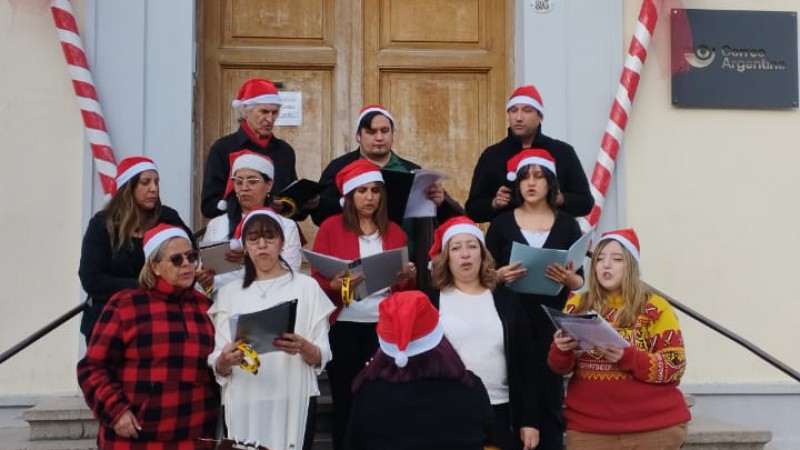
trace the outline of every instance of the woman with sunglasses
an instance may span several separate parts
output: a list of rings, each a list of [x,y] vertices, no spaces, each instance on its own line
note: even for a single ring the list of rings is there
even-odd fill
[[[226,214],[222,214],[209,221],[200,243],[201,245],[210,243],[230,240],[242,218],[253,209],[268,206],[271,202],[271,192],[275,175],[273,161],[268,157],[249,150],[242,150],[230,154],[231,172],[223,199],[217,205],[220,210],[226,210]],[[297,224],[292,220],[278,215],[285,238],[281,258],[295,271],[299,271],[301,263],[301,240]],[[217,275],[214,279],[214,289],[219,289],[231,281],[242,278],[244,269]],[[241,249],[231,249],[226,256],[229,261],[244,264],[244,255]]]
[[[316,398],[320,393],[316,378],[331,357],[328,341],[328,319],[334,307],[312,277],[292,271],[281,255],[284,241],[281,217],[268,207],[250,210],[235,231],[232,247],[244,248],[245,264],[243,280],[229,283],[218,291],[217,298],[209,313],[215,326],[215,348],[207,362],[215,371],[217,381],[221,387],[228,437],[258,442],[270,449],[310,449],[313,442]],[[261,311],[292,300],[298,300],[293,333],[286,333],[272,341],[278,351],[259,354],[260,368],[256,373],[250,373],[240,366],[245,356],[232,335],[231,319],[237,315]]]
[[[520,267],[520,262],[510,261],[511,249],[514,242],[540,248],[567,249],[581,237],[580,229],[575,219],[558,208],[562,200],[556,170],[556,161],[546,149],[524,149],[507,162],[507,178],[513,182],[512,195],[513,209],[498,214],[492,221],[486,235],[486,246],[496,261],[498,282],[507,283],[523,276],[527,269]],[[573,267],[554,264],[546,269],[546,276],[563,285],[558,295],[519,294],[520,303],[530,322],[533,339],[533,348],[539,400],[539,430],[540,440],[537,450],[562,450],[564,427],[562,408],[564,396],[563,377],[550,371],[546,362],[554,330],[540,305],[545,305],[561,310],[570,291],[578,289],[583,285],[582,270],[576,271]]]
[[[214,448],[198,439],[214,439],[219,411],[219,392],[206,360],[214,347],[214,330],[207,313],[211,304],[208,298],[193,288],[198,258],[187,233],[181,228],[165,224],[160,224],[145,233],[143,243],[144,264],[139,275],[140,287],[119,291],[105,305],[89,341],[85,357],[78,364],[78,380],[86,401],[99,421],[98,449],[191,449]]]
[[[145,233],[159,223],[167,223],[184,229],[191,237],[191,233],[175,210],[161,204],[160,197],[158,168],[151,159],[143,157],[130,157],[122,160],[117,166],[116,189],[107,205],[91,219],[83,238],[79,270],[81,285],[90,298],[90,305],[83,313],[80,329],[88,341],[95,322],[108,299],[119,290],[139,287],[138,276],[144,264],[143,244],[142,240]],[[211,284],[212,278],[208,273],[198,279],[205,287]]]
[[[385,185],[379,167],[366,159],[358,159],[341,169],[336,176],[336,184],[341,194],[342,214],[331,216],[322,223],[315,238],[313,251],[347,260],[351,260],[407,246],[407,238],[401,227],[389,220]],[[333,443],[336,450],[344,449],[344,437],[350,413],[353,380],[379,347],[375,329],[380,303],[393,292],[414,289],[417,270],[411,262],[400,274],[401,281],[394,286],[370,294],[364,298],[344,305],[342,288],[346,275],[343,271],[332,279],[327,279],[314,269],[312,275],[338,308],[332,316],[330,338],[334,358],[327,370],[330,381],[333,404]],[[351,291],[363,281],[363,275],[358,275],[349,280]]]

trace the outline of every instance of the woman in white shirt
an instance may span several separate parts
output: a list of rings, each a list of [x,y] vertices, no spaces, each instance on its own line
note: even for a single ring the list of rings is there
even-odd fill
[[[269,204],[274,177],[274,165],[270,158],[249,150],[243,150],[230,154],[231,175],[223,199],[218,203],[218,208],[227,212],[211,220],[207,225],[205,233],[200,241],[200,245],[230,240],[236,227],[244,216],[253,209],[262,207]],[[294,271],[298,271],[301,264],[301,240],[297,224],[292,220],[278,216],[285,236],[285,241],[281,256]],[[241,279],[244,273],[244,268],[236,271],[217,275],[214,280],[214,290],[216,291],[233,280]],[[230,250],[226,256],[229,261],[244,264],[244,253],[240,250]]]
[[[504,450],[532,449],[538,445],[539,434],[536,381],[533,360],[531,334],[526,316],[519,306],[516,296],[509,290],[497,284],[493,259],[485,247],[483,232],[466,215],[449,219],[436,230],[431,250],[433,286],[441,291],[430,292],[431,301],[440,309],[440,322],[447,337],[469,370],[480,377],[487,389],[494,413],[494,431],[491,445]]]
[[[316,402],[314,398],[320,394],[316,378],[331,357],[328,335],[328,319],[334,307],[312,277],[292,271],[279,254],[284,242],[280,216],[268,208],[253,209],[243,220],[235,235],[245,251],[245,267],[243,281],[230,283],[219,291],[217,299],[209,311],[215,330],[215,351],[207,358],[222,389],[228,438],[259,442],[271,450],[310,449],[313,439],[313,420]],[[259,354],[260,369],[254,374],[239,368],[244,356],[231,335],[231,317],[259,311],[296,299],[297,305],[294,333],[284,334],[272,342],[279,351]]]

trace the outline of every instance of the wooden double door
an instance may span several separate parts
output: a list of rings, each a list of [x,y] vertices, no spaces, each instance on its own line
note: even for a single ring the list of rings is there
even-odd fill
[[[297,171],[300,177],[316,179],[330,160],[356,147],[355,122],[359,108],[368,103],[382,103],[397,120],[393,149],[401,155],[431,169],[450,174],[444,186],[458,201],[465,202],[474,165],[482,149],[504,135],[506,125],[503,107],[511,85],[513,50],[513,0],[205,0],[198,2],[199,76],[196,95],[196,199],[209,146],[219,137],[236,129],[237,125],[231,102],[243,80],[259,76],[277,82],[280,90],[301,92],[302,125],[277,127],[275,135],[289,142],[297,151]],[[303,230],[313,235],[313,228],[308,220]],[[201,218],[196,204],[195,219]]]

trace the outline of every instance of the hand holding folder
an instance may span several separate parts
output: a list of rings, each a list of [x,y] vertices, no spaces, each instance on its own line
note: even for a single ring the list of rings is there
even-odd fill
[[[522,261],[521,266],[528,270],[525,275],[509,284],[509,288],[517,293],[551,295],[557,295],[564,286],[546,276],[547,267],[553,264],[559,264],[565,267],[571,262],[576,270],[582,266],[591,238],[591,233],[587,233],[579,239],[567,250],[536,248],[513,241],[509,262]]]
[[[234,341],[243,341],[249,344],[259,354],[278,351],[273,342],[286,333],[294,333],[298,300],[294,299],[260,311],[232,316],[230,320],[231,330],[231,335],[234,336]]]
[[[631,344],[621,337],[616,329],[612,326],[599,315],[594,313],[579,315],[567,314],[545,305],[540,305],[550,319],[556,329],[560,330],[578,341],[582,350],[605,349],[613,347],[623,349]]]

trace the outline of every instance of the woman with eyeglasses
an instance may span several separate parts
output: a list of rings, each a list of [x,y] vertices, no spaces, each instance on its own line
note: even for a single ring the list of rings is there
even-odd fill
[[[285,242],[281,217],[271,209],[260,208],[249,211],[235,231],[232,246],[244,248],[245,264],[243,280],[229,283],[218,291],[217,299],[209,312],[215,327],[215,348],[207,362],[215,371],[217,381],[222,388],[222,396],[229,438],[258,442],[270,449],[310,449],[313,442],[316,398],[320,393],[316,377],[332,357],[328,340],[328,319],[334,307],[312,277],[292,270],[280,254]],[[232,335],[231,320],[238,315],[261,311],[292,300],[298,300],[293,333],[284,334],[272,341],[278,351],[259,354],[260,368],[256,373],[250,373],[240,366],[245,356]]]
[[[249,150],[242,150],[230,154],[231,173],[223,199],[217,205],[220,210],[226,210],[226,214],[222,214],[209,221],[200,243],[200,245],[230,240],[243,216],[254,209],[268,206],[271,202],[271,192],[275,175],[273,161],[268,157]],[[301,263],[301,240],[297,224],[292,220],[278,215],[285,240],[281,256],[294,271],[299,271]],[[244,273],[244,269],[236,271],[214,276],[214,289],[217,290],[233,280],[241,279]],[[245,259],[242,249],[231,249],[226,256],[229,261],[243,264]]]
[[[144,264],[143,235],[160,222],[177,226],[191,233],[174,209],[161,204],[160,197],[158,168],[151,159],[143,157],[130,157],[122,160],[117,166],[116,189],[106,206],[90,220],[82,242],[79,276],[83,288],[90,298],[90,304],[83,314],[80,329],[88,342],[93,326],[103,307],[110,297],[120,290],[139,287],[138,276]],[[198,280],[206,287],[211,285],[212,277],[208,274],[201,274]]]
[[[219,391],[207,362],[208,355],[214,350],[214,329],[207,314],[212,302],[194,287],[198,255],[184,229],[160,223],[145,233],[143,240],[144,263],[139,276],[140,287],[123,290],[112,296],[103,309],[88,343],[86,354],[77,366],[78,381],[85,399],[99,421],[98,449],[212,449],[213,445],[199,439],[214,439],[219,413]]]
[[[336,176],[336,183],[342,198],[343,213],[328,218],[321,225],[315,238],[313,251],[347,260],[351,260],[407,246],[407,238],[401,227],[389,220],[385,185],[379,167],[366,159],[359,159],[342,168]],[[333,404],[333,443],[336,450],[344,449],[344,437],[349,417],[352,394],[352,383],[358,373],[375,353],[378,347],[378,341],[375,329],[380,303],[393,292],[414,289],[417,269],[411,262],[400,275],[401,281],[394,286],[372,293],[345,306],[342,286],[347,275],[343,272],[331,279],[327,279],[314,269],[312,274],[337,307],[331,322],[330,340],[334,358],[327,370],[330,381]],[[363,280],[363,274],[349,278],[349,287],[352,292]]]

